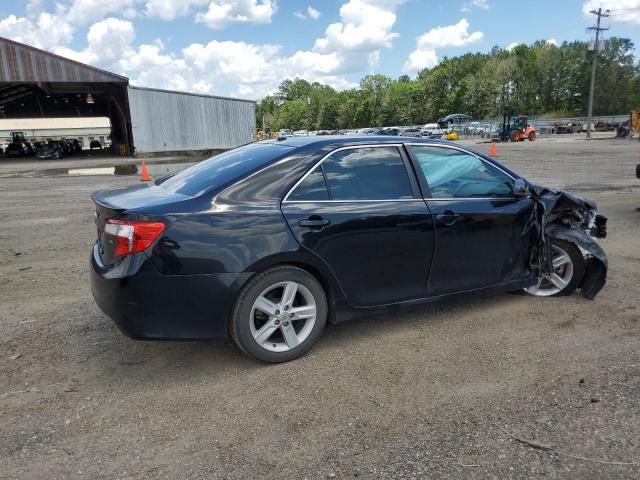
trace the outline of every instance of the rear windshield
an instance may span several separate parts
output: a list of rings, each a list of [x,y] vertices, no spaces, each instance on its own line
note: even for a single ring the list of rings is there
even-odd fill
[[[252,143],[247,145],[222,153],[186,169],[158,183],[160,187],[173,193],[191,196],[196,196],[208,190],[217,188],[264,166],[292,149],[292,147],[283,145],[266,143]]]

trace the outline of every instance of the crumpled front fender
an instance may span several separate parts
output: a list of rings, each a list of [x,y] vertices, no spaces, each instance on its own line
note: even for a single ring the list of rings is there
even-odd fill
[[[551,239],[557,239],[570,242],[577,246],[583,253],[588,253],[585,274],[580,286],[582,296],[588,299],[593,299],[605,285],[608,267],[608,262],[605,252],[592,236],[606,237],[606,217],[597,214],[596,204],[566,192],[532,185],[533,198],[536,203],[535,213],[539,230],[538,244],[532,256],[532,268],[545,273],[551,272],[552,266],[550,243]]]

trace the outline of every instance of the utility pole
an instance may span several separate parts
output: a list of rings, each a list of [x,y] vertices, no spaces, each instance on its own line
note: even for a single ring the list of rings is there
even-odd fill
[[[598,8],[598,10],[591,10],[590,13],[597,16],[597,22],[596,26],[590,27],[586,30],[591,31],[595,31],[595,36],[594,53],[592,63],[592,68],[588,104],[587,132],[586,137],[591,138],[593,103],[597,61],[599,46],[599,35],[601,31],[609,30],[606,28],[601,28],[601,18],[609,17],[610,10],[607,9],[605,12],[602,12],[602,8]]]

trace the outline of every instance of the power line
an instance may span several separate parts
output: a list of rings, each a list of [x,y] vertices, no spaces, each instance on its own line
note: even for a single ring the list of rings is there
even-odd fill
[[[586,137],[591,139],[593,101],[595,85],[596,69],[599,46],[599,36],[601,31],[609,30],[610,29],[601,27],[601,18],[605,18],[610,16],[610,10],[608,9],[603,13],[602,8],[598,8],[598,10],[592,10],[588,12],[597,16],[597,21],[596,26],[593,26],[586,29],[589,31],[595,31],[595,36],[594,53],[592,63],[592,69],[589,93],[588,107],[587,130]]]

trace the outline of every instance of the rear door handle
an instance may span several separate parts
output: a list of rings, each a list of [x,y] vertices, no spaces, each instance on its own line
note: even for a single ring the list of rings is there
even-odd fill
[[[450,226],[454,224],[463,217],[462,215],[455,213],[451,210],[447,210],[440,214],[436,215],[436,220],[445,225]]]
[[[321,228],[327,226],[331,223],[330,220],[317,217],[309,217],[311,218],[301,220],[297,223],[302,227],[315,228]]]

